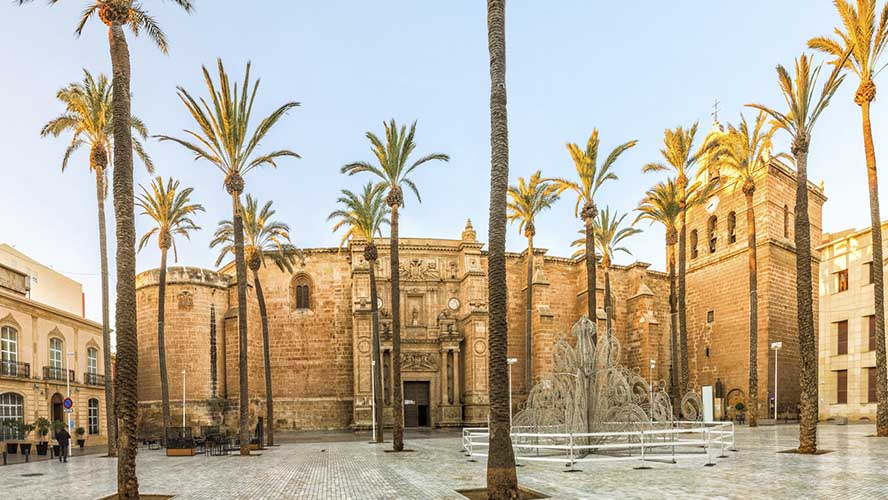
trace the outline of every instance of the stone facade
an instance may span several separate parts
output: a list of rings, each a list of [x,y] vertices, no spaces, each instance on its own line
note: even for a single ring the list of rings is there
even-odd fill
[[[819,292],[821,305],[818,373],[820,394],[819,417],[824,420],[842,417],[854,420],[876,420],[875,370],[876,364],[873,324],[874,316],[873,282],[870,273],[872,262],[872,243],[870,227],[863,230],[850,229],[832,234],[825,234],[820,249],[822,257],[819,272],[821,285]],[[882,223],[883,235],[888,229],[888,220]]]
[[[270,265],[259,271],[268,311],[276,425],[281,430],[364,428],[371,426],[371,325],[368,263],[363,258],[364,243],[355,242],[345,249],[306,249],[292,276]],[[488,412],[486,255],[469,224],[459,240],[408,238],[401,240],[402,375],[408,400],[413,393],[418,425],[441,427],[485,424]],[[193,268],[169,267],[165,329],[173,421],[181,419],[183,368],[185,372],[186,418],[190,425],[236,425],[238,397],[238,366],[237,310],[232,264],[217,272]],[[668,283],[665,274],[649,270],[647,264],[639,263],[610,269],[615,308],[614,329],[623,346],[623,355],[630,366],[645,366],[651,356],[661,360],[654,378],[668,380]],[[548,257],[545,249],[535,249],[532,380],[551,370],[552,345],[560,335],[569,335],[570,327],[586,309],[585,268],[584,259]],[[139,387],[143,432],[156,432],[160,419],[160,393],[156,343],[158,270],[150,270],[137,276],[138,326],[140,356]],[[519,360],[513,367],[514,400],[517,406],[527,395],[524,329],[527,251],[508,254],[509,317],[509,356]],[[387,421],[391,420],[391,339],[389,242],[379,239],[376,270],[380,309],[384,378],[382,390]],[[259,313],[251,278],[248,290],[248,360],[253,423],[264,414],[264,371]],[[297,308],[296,287],[308,286],[308,308]],[[598,295],[604,297],[604,269],[599,269]],[[604,311],[599,310],[599,325],[604,328]]]
[[[24,283],[25,274],[0,265],[0,377],[0,421],[13,419],[29,425],[42,417],[51,421],[74,422],[70,433],[75,437],[74,428],[84,427],[87,446],[106,443],[106,425],[101,325],[66,311],[29,299],[19,284]],[[73,401],[73,413],[65,414],[61,403],[69,394]],[[0,440],[21,438],[0,427]],[[36,430],[27,437],[27,441],[36,442],[38,438]]]
[[[728,416],[734,417],[736,402],[747,404],[749,364],[749,280],[746,199],[739,187],[725,179],[705,206],[690,210],[688,216],[687,318],[690,382],[694,389],[722,382],[724,399],[721,403]],[[794,235],[795,171],[774,159],[756,175],[753,208],[755,214],[758,282],[758,346],[757,350],[759,419],[773,414],[774,375],[774,351],[769,348],[773,341],[783,342],[779,354],[778,411],[795,414],[801,388],[798,383],[799,349],[796,313],[796,264]],[[822,207],[826,199],[821,188],[809,184],[809,217],[811,229],[814,307],[815,319],[818,311],[817,298],[819,254],[816,248],[822,237]],[[699,176],[705,181],[720,174],[716,171],[704,172]]]
[[[383,386],[375,389],[371,381],[371,331],[369,269],[359,240],[342,249],[306,249],[293,274],[283,273],[271,264],[258,271],[267,303],[277,429],[369,428],[373,390],[382,390],[387,424],[391,418],[391,342],[389,241],[381,238],[376,270],[380,310]],[[402,366],[408,425],[442,426],[485,425],[488,411],[486,254],[469,222],[459,239],[403,238],[400,243]],[[699,207],[689,214],[689,230],[705,234],[714,215],[715,251],[710,254],[698,236],[698,256],[688,259],[688,306],[689,366],[694,389],[721,381],[731,402],[744,401],[748,388],[748,285],[744,198],[726,185],[716,193],[721,203],[711,212]],[[190,268],[169,268],[166,332],[173,419],[181,409],[182,371],[185,367],[187,419],[194,425],[235,425],[238,400],[238,354],[236,293],[232,263],[216,272]],[[759,300],[759,378],[763,415],[773,383],[769,342],[782,339],[780,400],[794,407],[798,400],[798,345],[795,324],[795,260],[790,207],[794,205],[794,175],[789,168],[774,161],[762,175],[755,196],[758,237]],[[518,360],[511,368],[514,405],[521,405],[529,390],[526,375],[535,381],[551,370],[553,343],[587,310],[585,259],[548,256],[545,248],[534,251],[531,363],[526,362],[525,329],[527,251],[507,254],[508,318],[508,355]],[[667,275],[641,262],[609,269],[614,300],[613,333],[620,341],[622,362],[645,377],[668,384],[671,364]],[[143,428],[159,423],[159,376],[156,369],[157,271],[148,271],[137,278],[140,385]],[[248,294],[248,361],[253,424],[264,414],[264,371],[259,313],[250,276]],[[810,187],[812,240],[819,243],[823,191]],[[597,301],[603,305],[605,270],[598,268]],[[728,218],[733,216],[735,241],[730,241]],[[604,330],[604,310],[598,309],[598,325]],[[650,374],[650,359],[656,360],[655,372]]]

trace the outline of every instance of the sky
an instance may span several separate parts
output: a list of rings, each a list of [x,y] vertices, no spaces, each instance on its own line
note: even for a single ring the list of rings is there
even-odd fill
[[[348,162],[372,159],[365,131],[381,133],[383,120],[418,121],[416,154],[443,152],[452,156],[448,164],[432,164],[415,172],[423,203],[408,194],[401,215],[401,236],[458,238],[468,217],[486,242],[490,157],[489,134],[489,76],[485,1],[416,2],[411,0],[353,1],[275,1],[195,0],[196,10],[189,16],[169,1],[146,0],[141,3],[166,30],[172,50],[163,56],[148,39],[129,36],[132,64],[132,107],[153,134],[179,135],[193,123],[176,95],[177,85],[206,96],[200,68],[222,57],[232,78],[239,80],[248,59],[261,82],[253,116],[262,117],[290,99],[301,103],[264,140],[266,150],[292,148],[303,157],[248,174],[245,191],[275,203],[278,219],[291,224],[295,244],[305,248],[337,246],[340,238],[326,221],[341,188],[358,189],[369,177],[340,175],[339,168]],[[600,129],[602,155],[631,138],[640,141],[615,164],[619,180],[603,187],[597,203],[624,212],[634,210],[646,189],[661,177],[641,173],[642,164],[658,160],[664,129],[699,121],[703,134],[710,129],[714,102],[718,99],[721,122],[736,122],[749,101],[782,108],[774,67],[792,64],[810,37],[830,33],[838,18],[829,0],[715,2],[684,0],[669,2],[563,0],[558,2],[512,1],[507,6],[507,75],[511,181],[540,169],[546,177],[572,177],[575,171],[564,143],[584,144],[593,128]],[[78,39],[72,31],[87,1],[67,0],[50,7],[40,0],[24,6],[0,1],[0,37],[4,74],[0,82],[0,148],[4,153],[0,168],[0,240],[84,284],[87,318],[101,319],[95,188],[84,149],[62,174],[60,167],[67,139],[41,139],[39,129],[64,109],[54,96],[59,88],[82,77],[82,69],[110,73],[107,30],[95,19]],[[866,226],[869,220],[859,108],[852,103],[857,77],[850,76],[815,129],[809,159],[810,180],[824,180],[829,200],[824,208],[824,231]],[[178,264],[212,268],[217,254],[207,246],[218,221],[232,215],[220,172],[172,143],[148,142],[159,175],[174,177],[195,189],[194,200],[207,208],[196,220],[204,229],[178,245]],[[538,218],[535,245],[565,257],[581,223],[573,216],[574,199],[569,196]],[[664,270],[663,229],[642,224],[643,233],[627,241],[634,255],[617,257],[617,264],[641,260]],[[872,115],[876,152],[882,155],[888,108],[877,99]],[[138,272],[159,266],[159,251],[154,243],[138,254]],[[507,248],[518,253],[526,244],[514,225],[509,228]],[[136,183],[148,184],[150,177],[137,161]],[[136,226],[139,236],[150,228],[150,221],[139,215]],[[109,229],[113,229],[113,208],[108,200]],[[786,137],[778,135],[777,147],[787,149]],[[115,245],[109,237],[112,272]]]

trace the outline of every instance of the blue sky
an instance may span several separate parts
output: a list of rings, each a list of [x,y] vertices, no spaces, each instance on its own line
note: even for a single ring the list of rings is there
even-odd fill
[[[175,94],[177,84],[204,95],[200,67],[222,56],[230,72],[239,76],[247,59],[261,80],[256,117],[291,99],[302,102],[265,141],[266,148],[292,148],[304,157],[249,175],[246,191],[275,202],[280,219],[291,224],[297,246],[335,246],[339,240],[326,221],[341,187],[358,188],[367,178],[339,175],[343,163],[371,158],[364,131],[381,131],[383,120],[418,121],[417,153],[446,152],[453,158],[449,164],[431,165],[415,175],[424,203],[408,197],[401,228],[402,236],[458,238],[468,216],[486,241],[489,170],[488,66],[485,1],[272,1],[196,0],[197,11],[190,17],[168,2],[147,0],[142,3],[160,21],[171,41],[171,55],[163,56],[146,38],[130,39],[133,67],[133,110],[154,132],[174,135],[192,123]],[[663,129],[699,121],[704,132],[710,128],[713,100],[721,101],[721,121],[736,121],[744,103],[752,101],[781,106],[773,66],[792,63],[811,36],[829,33],[838,19],[829,0],[761,1],[563,2],[511,1],[507,11],[507,67],[512,180],[541,168],[547,176],[572,176],[573,168],[564,142],[584,143],[593,127],[599,127],[604,151],[632,138],[640,141],[616,165],[620,180],[605,187],[598,203],[624,211],[632,210],[656,176],[640,174],[641,164],[658,159]],[[59,168],[66,141],[39,138],[40,126],[63,110],[53,96],[58,88],[81,77],[82,68],[106,72],[110,69],[106,30],[97,20],[88,25],[82,38],[74,38],[73,28],[86,1],[66,0],[51,8],[40,0],[24,7],[0,2],[0,35],[5,71],[0,86],[3,198],[0,213],[0,239],[85,284],[88,318],[101,318],[94,184],[83,152],[63,175]],[[825,180],[829,200],[823,216],[826,231],[869,224],[859,110],[851,101],[856,82],[851,77],[815,129],[809,167],[812,181]],[[212,267],[216,256],[207,246],[218,219],[230,217],[230,203],[217,170],[205,163],[197,163],[177,145],[152,141],[148,147],[162,176],[173,176],[195,189],[195,199],[208,209],[196,219],[205,230],[179,245],[179,264]],[[540,217],[536,245],[565,256],[580,224],[573,216],[573,198]],[[621,264],[637,258],[664,269],[663,230],[644,226],[645,232],[629,241],[634,257],[619,257]],[[877,154],[884,155],[882,135],[888,125],[888,109],[876,100],[873,117]],[[160,253],[153,246],[139,254],[138,271],[158,266]],[[520,252],[525,241],[510,227],[508,249]],[[148,183],[148,174],[137,164],[136,182]],[[148,220],[138,217],[138,233],[148,230]]]

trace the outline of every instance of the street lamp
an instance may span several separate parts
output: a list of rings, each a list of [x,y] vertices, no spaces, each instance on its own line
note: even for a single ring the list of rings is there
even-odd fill
[[[186,370],[184,369],[182,370],[183,382],[182,387],[183,397],[182,404],[183,408],[182,421],[183,432],[186,425],[186,409],[185,400],[186,394],[185,390],[186,378]]]
[[[376,420],[375,403],[375,373],[376,373],[375,366],[375,360],[371,360],[371,400],[372,428],[371,443],[375,443],[376,435],[376,426],[377,424]]]
[[[512,365],[518,361],[517,358],[508,358],[507,361],[508,365],[509,397],[509,408],[510,428],[511,430],[512,422],[512,374],[511,376],[512,369]]]
[[[774,414],[775,426],[777,422],[777,401],[778,403],[777,396],[777,356],[778,352],[782,347],[782,342],[778,341],[776,342],[772,342],[770,346],[774,351],[775,355],[775,364],[774,387]]]
[[[69,357],[75,356],[75,352],[69,352],[66,352],[65,365],[65,371],[67,394],[66,398],[70,399],[71,392],[70,387],[70,380]],[[72,415],[67,415],[67,423],[69,435],[73,433],[73,426],[72,428],[73,420]],[[72,453],[72,445],[70,437],[69,439],[67,456],[70,457]],[[73,406],[72,408],[72,414],[73,412]]]
[[[649,384],[649,399],[650,409],[649,409],[651,424],[653,420],[653,372],[656,365],[656,359],[650,359]]]

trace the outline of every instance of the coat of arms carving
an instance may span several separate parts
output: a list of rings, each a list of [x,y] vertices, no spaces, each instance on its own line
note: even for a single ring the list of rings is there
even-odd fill
[[[429,352],[424,353],[420,352],[409,352],[407,353],[401,353],[401,369],[407,371],[437,371],[438,368],[437,363],[437,353]]]
[[[440,275],[438,269],[437,262],[433,260],[427,261],[420,259],[410,259],[409,261],[400,263],[399,270],[401,279],[414,281],[435,280],[440,279]]]

